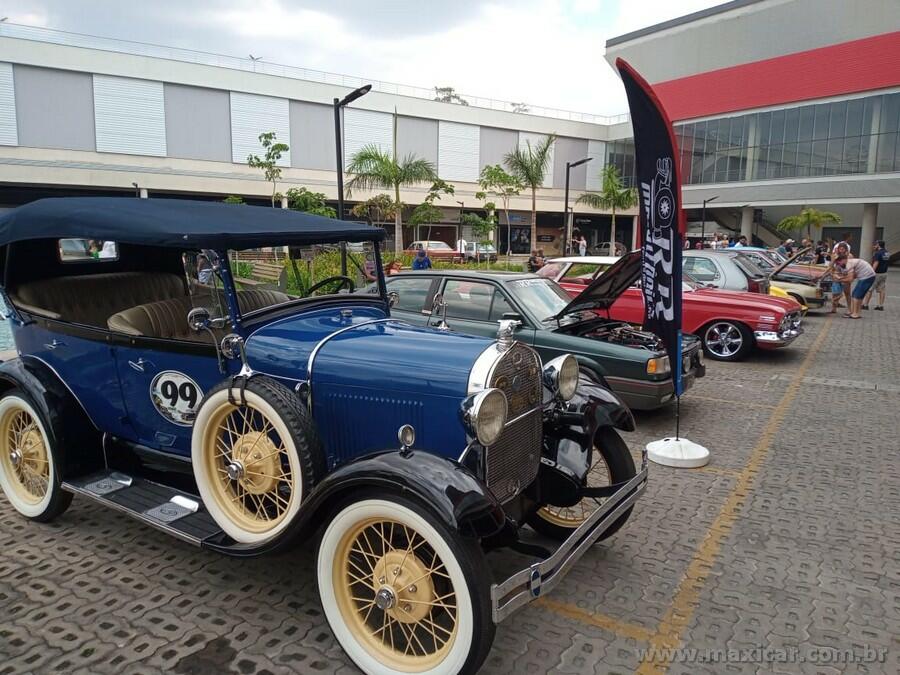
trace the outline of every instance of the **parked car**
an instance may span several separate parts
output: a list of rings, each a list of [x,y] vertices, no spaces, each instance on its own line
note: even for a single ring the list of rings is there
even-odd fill
[[[808,249],[799,251],[789,258],[783,258],[778,252],[754,248],[743,248],[741,253],[749,258],[762,270],[769,275],[770,281],[777,284],[798,301],[815,309],[823,307],[831,288],[831,274],[825,272],[827,267],[792,263]]]
[[[633,409],[655,409],[674,400],[671,364],[660,339],[653,334],[637,330],[626,323],[601,317],[595,312],[611,305],[620,289],[629,286],[640,273],[639,264],[625,267],[605,279],[603,287],[594,289],[589,306],[579,297],[578,309],[569,309],[573,299],[554,281],[529,274],[445,270],[405,273],[388,279],[388,289],[398,293],[399,300],[392,314],[424,327],[439,325],[456,332],[487,336],[494,334],[501,319],[517,320],[516,338],[535,348],[546,363],[566,353],[574,354],[582,370],[605,382]],[[695,378],[705,374],[700,341],[690,336],[684,343],[682,360],[685,388],[691,388]]]
[[[480,262],[484,261],[497,262],[497,249],[491,244],[467,242],[464,256],[465,262]]]
[[[432,240],[422,240],[412,242],[405,252],[410,255],[415,256],[419,250],[425,250],[429,258],[433,260],[458,261],[462,260],[463,254],[446,243],[442,241]]]
[[[647,483],[646,454],[638,470],[617,430],[634,430],[631,412],[601,383],[580,372],[574,356],[563,354],[543,365],[533,348],[515,340],[510,322],[502,322],[497,340],[417,327],[392,317],[379,255],[384,230],[292,211],[186,200],[106,198],[57,198],[37,201],[0,215],[0,294],[11,303],[9,317],[19,356],[0,364],[0,487],[13,507],[29,520],[48,522],[66,510],[75,494],[94,501],[186,542],[228,555],[252,556],[318,541],[315,572],[326,619],[349,656],[366,673],[475,672],[489,651],[497,623],[556,586],[592,543],[622,527]],[[276,290],[238,288],[230,263],[231,249],[340,243],[367,242],[376,262],[377,294],[359,296],[350,277],[328,277],[313,285],[303,297]],[[553,553],[492,584],[484,552],[508,545],[534,555],[536,548],[520,542],[517,532],[525,522],[560,542]],[[67,261],[59,259],[60,238],[90,238],[118,242],[116,258]],[[215,270],[208,284],[199,282],[199,251],[214,251]],[[37,528],[21,528],[20,537],[37,537]]]
[[[769,282],[768,275],[757,267],[751,259],[734,249],[722,250],[684,250],[682,254],[682,267],[684,272],[697,282],[723,289],[769,294]]]
[[[715,360],[734,361],[743,358],[754,346],[764,350],[789,346],[803,331],[801,327],[802,317],[800,307],[796,302],[758,293],[731,291],[702,286],[687,278],[683,284],[683,302],[682,323],[683,331],[699,337],[707,354]],[[636,284],[624,289],[608,311],[609,318],[639,325],[643,323],[644,303],[642,291]],[[564,282],[560,285],[574,298],[589,293],[594,286],[601,284],[604,276],[613,272],[614,268],[604,272],[599,271],[590,286]],[[632,260],[631,264],[640,263],[640,251],[633,251],[621,260]]]
[[[545,262],[544,266],[537,271],[538,276],[551,279],[559,283],[566,283],[588,285],[596,278],[597,274],[605,271],[619,260],[619,256],[569,256],[554,258]]]
[[[783,288],[775,284],[770,282],[769,295],[785,299],[793,299],[800,305],[802,317],[808,313],[808,306],[796,298]]]

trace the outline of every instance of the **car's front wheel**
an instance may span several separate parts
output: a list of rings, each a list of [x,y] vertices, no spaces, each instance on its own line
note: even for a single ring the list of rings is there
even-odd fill
[[[0,487],[14,508],[25,517],[41,522],[47,522],[64,512],[71,503],[72,495],[62,490],[60,473],[57,461],[58,449],[54,449],[47,431],[49,424],[31,401],[30,397],[22,391],[13,388],[0,399]]]
[[[355,498],[341,506],[324,532],[318,551],[318,586],[326,617],[340,645],[363,672],[389,675],[408,673],[451,674],[476,672],[490,649],[495,630],[491,617],[490,591],[483,553],[476,541],[464,538],[434,517],[426,507],[401,497],[376,496]]]
[[[709,324],[703,329],[701,337],[704,349],[709,357],[715,360],[726,361],[736,361],[742,359],[753,346],[753,336],[749,329],[741,323],[725,320],[718,320]]]
[[[603,427],[596,434],[593,455],[593,463],[587,475],[585,483],[586,487],[604,487],[618,483],[626,482],[636,475],[636,467],[627,445],[614,429]],[[556,540],[563,541],[603,504],[604,499],[600,498],[585,497],[574,505],[562,507],[546,503],[528,518],[528,524],[537,531]],[[626,522],[631,514],[633,507],[629,507],[599,539],[603,540],[615,534]]]
[[[321,453],[313,424],[303,404],[284,386],[266,377],[255,377],[247,381],[243,394],[228,381],[211,390],[204,399],[196,418],[192,439],[192,462],[198,490],[209,513],[224,532],[237,542],[248,544],[261,544],[277,538],[283,534],[299,511],[302,500],[306,497],[321,471]]]

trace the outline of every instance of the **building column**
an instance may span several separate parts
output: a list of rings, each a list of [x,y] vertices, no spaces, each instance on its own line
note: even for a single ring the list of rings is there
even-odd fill
[[[286,196],[282,196],[280,202],[280,206],[283,210],[288,208],[288,199]]]
[[[881,117],[882,97],[875,97],[873,100],[873,107],[871,124],[869,132],[870,133],[867,160],[866,172],[870,174],[875,173],[877,165],[877,154],[879,137],[879,133],[881,125]]]
[[[859,257],[869,261],[871,258],[872,247],[874,242],[877,222],[878,204],[876,203],[864,204],[863,210],[862,225],[859,246],[859,250],[855,252]]]
[[[755,170],[755,166],[758,156],[758,138],[757,119],[756,115],[752,115],[749,120],[748,137],[746,142],[747,150],[747,157],[743,180],[749,181],[754,178]]]
[[[641,244],[641,238],[640,227],[641,227],[639,214],[633,217],[632,234],[632,243],[631,250],[637,250]]]
[[[748,243],[753,243],[753,223],[754,207],[744,207],[741,211],[741,236],[747,237]]]
[[[142,199],[147,199],[149,195],[148,196],[148,192],[147,188],[139,188],[139,197]]]

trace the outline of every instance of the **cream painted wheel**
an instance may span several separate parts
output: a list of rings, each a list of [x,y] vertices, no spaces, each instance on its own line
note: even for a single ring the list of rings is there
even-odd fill
[[[211,392],[204,401],[195,420],[192,442],[192,459],[198,490],[209,513],[226,534],[239,543],[259,544],[276,537],[288,526],[300,508],[305,483],[296,442],[284,418],[267,398],[252,390],[249,385],[244,393],[246,406],[230,403],[227,387]]]
[[[48,437],[42,420],[29,401],[14,391],[0,400],[0,486],[15,509],[26,517],[40,518],[47,513],[59,489],[56,483],[56,471]]]
[[[636,475],[636,467],[627,445],[612,427],[602,427],[595,434],[592,465],[586,477],[586,487],[602,487],[626,482]],[[527,522],[537,531],[544,535],[560,541],[565,540],[607,500],[603,498],[585,497],[574,505],[563,507],[547,503],[528,516]],[[622,527],[629,518],[634,507],[630,507],[601,535],[600,540],[610,537]]]
[[[473,592],[469,581],[484,576],[480,549],[476,551],[436,522],[432,523],[406,500],[365,499],[346,506],[332,520],[322,538],[318,555],[318,585],[327,620],[343,648],[363,672],[385,674],[410,673],[447,674],[473,671],[483,660],[493,636],[487,585],[481,593]]]

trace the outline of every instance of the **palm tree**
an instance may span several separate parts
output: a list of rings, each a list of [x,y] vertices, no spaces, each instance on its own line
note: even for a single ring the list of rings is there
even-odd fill
[[[782,232],[793,232],[805,228],[808,238],[812,238],[811,231],[812,225],[817,228],[821,227],[823,223],[840,224],[842,221],[841,216],[833,212],[823,211],[810,207],[803,207],[798,215],[790,216],[785,218],[778,223],[777,229]]]
[[[399,254],[403,249],[402,220],[402,206],[400,200],[400,187],[438,180],[434,164],[412,154],[407,155],[398,163],[391,154],[383,151],[376,145],[367,145],[352,156],[347,172],[355,175],[347,184],[347,195],[350,196],[353,189],[393,189],[395,202],[394,216],[395,220],[395,252]]]
[[[551,150],[557,136],[551,133],[533,147],[530,141],[526,141],[526,147],[518,147],[505,155],[504,162],[512,174],[531,190],[532,213],[531,226],[531,245],[533,249],[537,243],[536,208],[536,190],[543,186],[545,175],[550,168]]]
[[[602,181],[600,193],[586,192],[577,199],[576,203],[582,203],[594,208],[611,211],[611,232],[610,239],[614,248],[616,240],[615,218],[617,210],[626,210],[637,205],[638,201],[637,191],[633,188],[625,187],[618,170],[614,165],[608,165],[599,173]]]

